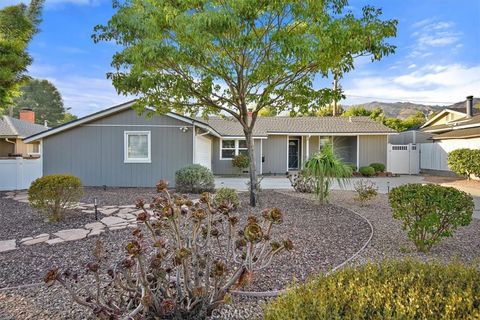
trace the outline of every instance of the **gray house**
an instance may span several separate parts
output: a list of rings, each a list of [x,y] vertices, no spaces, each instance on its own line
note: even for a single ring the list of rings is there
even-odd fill
[[[26,138],[25,143],[40,142],[43,159],[43,174],[70,173],[80,177],[86,186],[152,186],[161,178],[165,178],[173,182],[176,170],[193,163],[197,163],[212,169],[213,173],[220,175],[237,174],[239,170],[232,166],[232,159],[235,155],[246,153],[246,146],[241,127],[234,119],[213,117],[207,120],[196,119],[173,113],[146,118],[138,115],[131,109],[133,101],[98,112],[63,125]],[[284,175],[288,172],[299,170],[306,159],[318,151],[327,143],[332,143],[334,150],[347,162],[354,163],[357,167],[367,165],[373,162],[387,163],[387,136],[396,132],[366,117],[296,117],[259,117],[257,121],[254,134],[254,143],[256,167],[259,174],[275,174]]]

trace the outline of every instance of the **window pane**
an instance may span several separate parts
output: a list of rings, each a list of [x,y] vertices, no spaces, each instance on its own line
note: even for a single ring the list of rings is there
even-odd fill
[[[239,140],[239,148],[247,148],[246,140]]]
[[[235,155],[235,150],[230,150],[226,149],[228,150],[222,150],[222,158],[226,159],[233,158]]]
[[[242,149],[238,151],[238,153],[244,155],[248,155],[248,151],[246,149]]]
[[[140,159],[144,158],[147,159],[148,157],[148,136],[146,135],[141,135],[129,134],[128,137],[128,158],[135,159]]]
[[[233,148],[231,149],[235,148],[235,141],[233,140],[222,140],[222,148]]]

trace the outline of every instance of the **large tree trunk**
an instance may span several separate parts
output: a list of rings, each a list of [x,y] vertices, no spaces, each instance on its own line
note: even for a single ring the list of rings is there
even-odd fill
[[[249,164],[250,190],[250,206],[255,207],[257,198],[257,176],[255,162],[255,156],[253,140],[252,132],[245,130],[244,132],[245,134],[247,147],[248,149]]]

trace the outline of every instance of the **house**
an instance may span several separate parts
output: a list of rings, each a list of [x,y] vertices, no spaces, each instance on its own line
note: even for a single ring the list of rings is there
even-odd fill
[[[449,171],[447,161],[448,153],[456,149],[465,148],[476,149],[480,149],[480,112],[473,107],[474,103],[474,96],[468,96],[465,102],[465,106],[460,108],[446,108],[424,124],[421,128],[422,133],[433,134],[429,143],[422,144],[422,170],[434,170],[440,173]]]
[[[189,117],[173,113],[148,117],[139,116],[132,108],[134,100],[90,115],[26,138],[24,142],[29,143],[38,142],[42,144],[43,156],[43,175],[68,172],[80,177],[86,186],[153,186],[158,179],[163,178],[174,181],[175,171],[194,162],[212,169],[215,175],[238,174],[238,169],[234,168],[231,160],[235,155],[246,153],[246,146],[241,127],[234,119],[214,117],[207,120]],[[331,142],[335,151],[347,162],[363,167],[373,162],[387,163],[387,136],[396,132],[367,117],[330,117],[326,118],[312,117],[261,117],[257,119],[254,131],[255,162],[259,174],[283,174],[300,169],[305,160],[318,151],[327,143]]]
[[[39,148],[39,142],[35,141],[27,144],[22,141],[22,139],[31,135],[47,130],[47,128],[41,125],[35,124],[35,113],[29,109],[22,109],[20,113],[19,119],[11,117],[5,115],[0,117],[0,158],[25,157],[38,157],[40,153]]]

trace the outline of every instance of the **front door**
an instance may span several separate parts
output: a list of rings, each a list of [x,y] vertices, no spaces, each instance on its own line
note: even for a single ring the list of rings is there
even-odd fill
[[[300,143],[299,145],[300,140],[298,139],[289,139],[288,148],[288,166],[289,170],[298,170],[299,168],[299,151]]]

